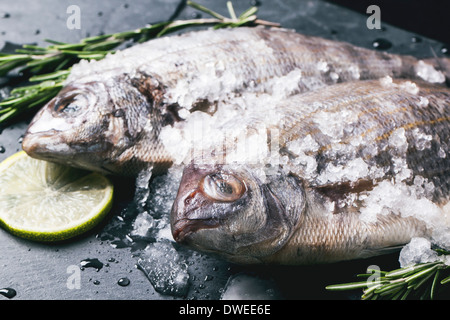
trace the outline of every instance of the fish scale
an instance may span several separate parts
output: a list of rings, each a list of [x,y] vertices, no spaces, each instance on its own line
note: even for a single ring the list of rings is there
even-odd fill
[[[62,91],[36,114],[23,139],[23,149],[33,157],[111,174],[135,176],[146,167],[166,167],[176,160],[161,140],[160,133],[169,126],[189,126],[189,116],[198,111],[213,111],[217,104],[239,98],[246,93],[266,93],[282,99],[290,95],[305,92],[341,82],[379,78],[385,76],[426,80],[443,84],[445,80],[444,72],[435,67],[435,60],[420,60],[410,56],[403,56],[357,47],[347,43],[303,35],[291,30],[279,28],[242,27],[216,30],[210,29],[155,39],[111,54],[99,61],[83,61],[73,66]],[[65,112],[67,106],[75,106],[73,114]]]
[[[315,264],[368,257],[397,250],[414,237],[432,237],[442,232],[449,233],[450,166],[448,141],[450,136],[450,89],[418,81],[387,79],[347,82],[289,97],[273,105],[263,95],[247,102],[259,105],[260,113],[253,115],[247,125],[252,133],[256,123],[266,123],[266,130],[279,130],[279,155],[286,160],[275,165],[267,155],[258,163],[242,163],[220,162],[227,157],[217,157],[217,152],[211,152],[211,158],[205,163],[196,159],[185,168],[171,215],[172,232],[176,241],[238,263]],[[227,190],[232,190],[238,180],[247,190],[231,192],[227,197],[210,185],[204,186],[205,178],[213,175],[221,177],[221,185],[228,184]],[[275,167],[275,171],[267,171],[267,165]],[[216,200],[216,193],[220,193],[220,201]],[[254,228],[248,228],[249,220]],[[261,134],[265,133],[264,125]]]
[[[280,109],[285,113],[283,117],[284,123],[281,129],[282,146],[295,139],[310,134],[314,137],[317,137],[316,141],[320,146],[320,151],[333,153],[338,145],[345,145],[349,148],[344,150],[350,154],[359,155],[357,147],[351,147],[350,140],[362,137],[365,144],[374,144],[381,140],[389,139],[393,131],[404,127],[406,134],[416,128],[437,132],[444,138],[441,139],[444,143],[449,134],[450,113],[448,108],[444,108],[440,106],[450,104],[450,96],[447,89],[435,88],[427,89],[425,84],[422,85],[421,90],[417,95],[399,91],[399,87],[394,84],[383,85],[376,81],[372,81],[369,87],[365,84],[358,82],[334,88],[332,96],[328,96],[322,91],[312,92],[296,97],[290,101],[292,113],[290,118],[288,108]],[[333,116],[337,111],[346,109],[359,115],[357,117],[364,129],[356,136],[350,123],[343,122],[336,125],[342,127],[342,132],[349,132],[340,139],[324,135],[314,118],[321,111]],[[418,108],[418,96],[437,100],[434,104],[430,102],[429,106]],[[301,115],[295,110],[297,101],[302,102]],[[320,101],[320,107],[308,107],[316,101]],[[355,91],[356,93],[348,97],[345,93]],[[386,102],[391,107],[386,111]],[[418,113],[413,116],[412,111]],[[303,128],[309,128],[308,132]],[[326,103],[331,100],[331,104]],[[365,159],[370,160],[367,156]]]

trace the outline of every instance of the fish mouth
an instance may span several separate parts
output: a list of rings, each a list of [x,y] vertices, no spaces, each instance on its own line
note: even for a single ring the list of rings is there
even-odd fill
[[[28,132],[25,135],[22,142],[22,149],[29,155],[36,158],[48,159],[53,158],[57,154],[69,154],[74,152],[67,144],[63,143],[61,139],[58,136],[58,131],[54,130],[48,130],[50,131],[32,133]]]
[[[217,228],[219,226],[219,222],[212,219],[188,219],[184,218],[176,221],[172,225],[172,235],[174,239],[177,243],[187,243],[191,237],[191,235],[195,233],[200,230]]]
[[[173,204],[170,218],[171,220],[171,228],[173,237],[176,242],[181,243],[189,242],[191,235],[202,229],[209,229],[219,227],[219,221],[216,219],[209,216],[203,216],[200,209],[204,205],[204,201],[195,201],[195,198],[202,197],[201,193],[196,190],[192,192],[188,192],[188,196],[177,199]],[[188,206],[185,202],[189,202]]]
[[[208,171],[209,170],[199,170],[194,166],[187,166],[184,170],[177,196],[176,197],[173,203],[170,217],[172,234],[175,241],[182,243],[188,242],[192,235],[198,231],[204,229],[211,229],[219,226],[219,222],[218,217],[212,217],[207,211],[203,209],[211,204],[210,200],[203,194],[199,187],[199,182]]]
[[[55,130],[51,130],[43,132],[37,132],[33,133],[27,132],[24,137],[22,143],[22,148],[30,157],[41,160],[57,163],[91,171],[98,171],[106,174],[111,173],[111,171],[97,165],[97,164],[92,157],[89,162],[83,160],[84,153],[68,145],[65,141],[64,137],[57,134],[61,132]]]

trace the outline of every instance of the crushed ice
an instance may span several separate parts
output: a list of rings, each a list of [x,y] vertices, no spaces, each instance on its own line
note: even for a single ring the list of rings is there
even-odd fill
[[[431,83],[444,83],[445,81],[445,76],[442,72],[437,70],[431,65],[427,63],[422,60],[419,60],[415,66],[415,71],[417,75],[426,81],[430,82]]]
[[[399,257],[400,267],[406,267],[415,264],[437,261],[438,257],[437,252],[431,249],[431,241],[427,239],[419,237],[414,237],[416,238],[411,239],[410,243],[405,246],[401,251]]]
[[[386,180],[381,182],[372,190],[364,200],[364,204],[360,216],[361,220],[368,222],[375,222],[378,215],[386,215],[394,213],[403,217],[414,217],[424,222],[432,229],[438,226],[442,219],[442,210],[430,200],[423,195],[422,190],[413,186],[410,186],[403,182],[394,182]]]
[[[186,262],[173,246],[174,241],[171,235],[169,217],[171,207],[176,195],[182,172],[181,168],[173,166],[165,174],[152,177],[151,170],[143,170],[136,179],[134,199],[112,223],[106,227],[100,236],[101,240],[110,240],[112,245],[119,248],[131,248],[137,259],[137,265],[145,274],[157,292],[167,295],[184,296],[189,288],[189,275]]]
[[[242,84],[242,80],[222,67],[220,56],[213,65],[206,60],[201,76],[186,80],[178,79],[175,86],[165,95],[169,102],[175,102],[182,107],[178,114],[185,120],[182,125],[167,126],[162,129],[160,137],[164,145],[175,161],[176,165],[186,163],[206,150],[214,149],[219,150],[234,144],[234,149],[227,153],[228,161],[254,163],[262,159],[266,162],[269,151],[267,144],[271,125],[278,122],[280,117],[273,105],[282,98],[291,94],[301,85],[311,89],[322,87],[324,83],[303,76],[301,70],[294,70],[287,75],[269,80],[266,94],[247,93],[240,95],[224,96],[222,92],[233,92],[233,88]],[[134,214],[128,213],[115,221],[114,227],[126,229],[126,236],[119,240],[130,246],[139,239],[145,241],[145,248],[139,251],[138,263],[158,292],[182,296],[188,290],[189,278],[185,262],[172,245],[169,221],[170,208],[176,195],[182,170],[174,165],[167,175],[155,177],[150,190],[149,185],[151,171],[142,172],[136,181],[137,207]],[[413,185],[407,185],[404,181],[412,176],[402,156],[408,147],[404,129],[400,128],[392,133],[388,142],[398,157],[393,159],[396,181],[383,181],[362,199],[364,204],[361,214],[362,221],[375,222],[377,215],[392,212],[404,216],[414,215],[432,227],[438,224],[442,210],[426,196],[433,187],[432,183],[416,178]],[[74,66],[68,81],[82,78],[86,81],[96,80],[100,69],[107,79],[125,70],[132,75],[139,60],[145,61],[148,50],[144,45],[137,45],[132,50],[120,52],[94,63],[82,62]],[[372,168],[361,158],[354,158],[345,166],[329,163],[317,178],[320,182],[355,181],[363,177],[375,178],[384,174],[381,168]],[[318,109],[314,119],[322,132],[337,143],[345,133],[340,122],[354,123],[357,119],[355,113],[340,111],[330,118],[330,112],[321,112],[319,103],[310,107]],[[310,135],[302,139],[292,141],[286,146],[295,157],[292,164],[302,167],[304,176],[312,176],[317,170],[317,161],[310,154],[317,150],[318,144]],[[415,239],[402,251],[401,260],[403,264],[434,257],[429,251],[428,243]],[[446,77],[430,65],[420,60],[415,67],[416,74],[430,82],[444,82]],[[195,97],[204,97],[211,101],[219,101],[214,114],[191,110]],[[419,90],[414,82],[393,83],[392,77],[385,77],[379,80],[382,86],[394,86],[411,94],[418,94]],[[415,147],[419,150],[430,148],[432,137],[416,130]],[[168,38],[162,38],[152,44],[153,59],[166,55],[166,51],[158,49],[168,47]],[[234,282],[230,281],[224,296],[239,297],[234,287]],[[316,66],[318,70],[325,73],[330,71],[326,62],[320,61]],[[360,71],[357,66],[352,66],[349,71],[354,79],[359,79]],[[448,240],[448,232],[435,233],[435,238],[442,242]],[[421,106],[426,107],[430,101],[423,97],[418,97]],[[330,77],[338,81],[339,74],[331,72]],[[447,157],[444,149],[437,154],[442,158]],[[287,156],[276,159],[282,163],[287,162]],[[364,141],[349,141],[357,147]],[[127,219],[132,219],[131,229],[127,229]],[[258,50],[269,50],[262,43]],[[166,64],[152,64],[155,69]],[[366,152],[374,152],[370,145]],[[422,258],[416,250],[421,250]],[[240,131],[235,128],[245,128]],[[207,42],[207,38],[201,40]]]
[[[450,266],[450,255],[439,255],[433,248],[435,245],[435,243],[439,243],[442,248],[448,248],[449,236],[447,232],[445,239],[445,243],[442,242],[443,239],[432,239],[432,240],[420,237],[416,237],[411,239],[410,243],[403,247],[400,253],[399,258],[399,262],[401,267],[407,267],[416,264],[439,261],[443,262],[446,265]],[[442,233],[438,237],[446,234]]]
[[[150,284],[154,287],[155,291],[163,295],[185,298],[191,290],[195,291],[194,283],[199,282],[195,275],[191,275],[189,268],[192,259],[198,259],[199,253],[193,253],[193,258],[185,252],[181,251],[174,241],[171,235],[169,217],[171,207],[176,195],[182,174],[182,166],[173,166],[164,174],[153,177],[150,182],[151,172],[145,171],[139,174],[135,182],[136,188],[133,204],[125,209],[115,222],[110,225],[117,230],[108,230],[108,225],[103,236],[118,235],[122,236],[120,248],[131,248],[138,268],[148,279]],[[277,299],[279,294],[275,291],[276,285],[269,279],[263,279],[253,275],[239,273],[230,277],[220,290],[221,294],[220,299]],[[110,242],[117,244],[117,239]],[[193,292],[194,296],[200,294]]]
[[[217,103],[217,107],[213,115],[200,111],[194,111],[188,115],[183,123],[177,123],[172,126],[166,126],[162,128],[160,135],[161,142],[174,160],[175,164],[186,164],[193,160],[210,161],[210,154],[219,154],[224,156],[227,163],[256,163],[266,161],[271,150],[266,146],[270,135],[277,135],[272,126],[280,120],[280,115],[274,106],[279,99],[272,95],[266,94],[246,93],[241,95],[230,97]]]
[[[140,269],[144,271],[156,291],[162,294],[178,296],[186,296],[189,286],[189,275],[187,265],[169,241],[165,240],[149,244],[140,254],[140,257],[137,262]]]
[[[229,278],[221,297],[221,300],[270,300],[277,299],[277,295],[273,289],[274,285],[270,280],[262,279],[258,277],[243,273],[239,273]]]

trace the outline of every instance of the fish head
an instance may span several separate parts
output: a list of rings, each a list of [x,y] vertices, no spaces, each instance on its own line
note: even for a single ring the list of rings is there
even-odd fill
[[[124,169],[124,152],[134,145],[138,136],[142,136],[139,126],[144,127],[139,121],[140,116],[146,118],[145,114],[139,116],[139,109],[149,110],[148,101],[135,87],[120,85],[120,81],[110,84],[106,82],[97,81],[83,83],[71,83],[66,86],[36,114],[28,127],[23,139],[22,148],[29,155],[38,159],[61,163],[84,169],[109,173],[122,173]]]
[[[292,234],[293,230],[299,219],[299,215],[304,205],[304,198],[300,190],[297,200],[301,208],[297,212],[292,206],[286,207],[282,198],[278,196],[280,184],[263,183],[257,172],[245,166],[217,165],[199,165],[191,164],[184,169],[177,196],[173,204],[171,215],[171,223],[172,235],[176,241],[200,251],[213,254],[232,262],[245,264],[261,262],[281,249]],[[292,183],[288,177],[287,184]]]

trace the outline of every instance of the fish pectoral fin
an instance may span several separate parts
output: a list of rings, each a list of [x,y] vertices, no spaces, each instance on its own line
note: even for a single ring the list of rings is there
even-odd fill
[[[358,193],[366,191],[370,191],[374,188],[376,183],[372,180],[368,179],[360,179],[355,182],[346,181],[330,184],[323,185],[315,188],[319,193],[334,201],[342,199],[349,193]]]
[[[404,244],[400,245],[397,245],[388,247],[376,248],[366,249],[362,250],[360,255],[359,258],[367,258],[375,256],[384,255],[394,253],[400,251],[404,246]]]
[[[338,214],[344,211],[358,211],[359,204],[355,202],[356,206],[351,206],[344,210],[344,206],[340,205],[341,202],[345,202],[346,198],[351,194],[357,194],[370,191],[376,186],[376,181],[368,179],[360,179],[354,182],[346,181],[334,183],[327,184],[312,188],[315,192],[319,196],[324,198],[330,202],[335,204],[335,207],[333,213]]]

